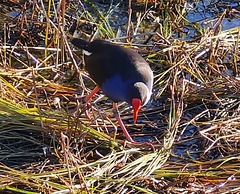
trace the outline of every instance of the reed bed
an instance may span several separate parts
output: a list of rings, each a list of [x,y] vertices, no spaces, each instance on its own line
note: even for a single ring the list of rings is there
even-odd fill
[[[123,1],[119,3],[110,2],[102,7],[99,3],[87,1],[56,1],[6,1],[1,3],[0,76],[0,190],[4,193],[157,193],[211,193],[215,192],[228,193],[238,193],[240,188],[239,143],[240,132],[239,79],[239,26],[225,31],[221,30],[222,21],[230,15],[237,17],[238,11],[226,9],[212,20],[206,20],[206,26],[202,27],[187,20],[186,16],[188,12],[187,1]],[[137,51],[148,61],[155,74],[153,96],[150,103],[140,112],[138,124],[133,125],[131,110],[124,102],[119,105],[122,117],[131,135],[141,141],[150,141],[153,146],[137,145],[126,142],[118,128],[117,122],[112,113],[111,102],[101,93],[97,94],[87,107],[82,99],[96,86],[84,70],[82,54],[69,43],[73,36],[91,39],[97,38],[108,39]],[[185,38],[187,33],[183,29],[194,31],[194,37]],[[87,108],[89,119],[84,113]],[[119,14],[122,9],[127,11]]]

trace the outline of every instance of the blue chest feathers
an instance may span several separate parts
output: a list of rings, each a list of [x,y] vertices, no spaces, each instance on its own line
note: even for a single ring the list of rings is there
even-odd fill
[[[123,81],[120,76],[121,75],[114,75],[114,76],[105,80],[101,87],[102,90],[106,96],[107,96],[115,102],[122,101],[126,101],[128,104],[129,102],[128,94],[129,92],[129,88],[133,85],[134,81],[130,80],[127,80]]]

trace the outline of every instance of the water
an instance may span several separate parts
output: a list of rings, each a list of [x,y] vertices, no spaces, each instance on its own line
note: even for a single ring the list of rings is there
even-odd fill
[[[211,22],[208,21],[210,21],[215,22],[221,15],[224,11],[226,9],[228,10],[227,11],[222,23],[222,31],[230,29],[239,26],[239,22],[240,12],[237,11],[240,10],[239,2],[237,1],[222,1],[218,2],[214,1],[200,1],[196,4],[189,2],[186,6],[189,11],[187,15],[186,19],[194,23],[198,22],[200,26],[205,27],[209,27]]]

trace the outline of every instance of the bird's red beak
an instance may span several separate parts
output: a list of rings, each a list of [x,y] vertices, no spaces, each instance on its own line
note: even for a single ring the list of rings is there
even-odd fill
[[[134,98],[132,100],[132,105],[134,112],[134,123],[136,123],[138,114],[141,104],[141,103],[140,99]]]

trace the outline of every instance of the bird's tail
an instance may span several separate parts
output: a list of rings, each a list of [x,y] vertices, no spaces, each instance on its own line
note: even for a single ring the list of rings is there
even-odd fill
[[[88,51],[88,48],[87,48],[89,44],[90,43],[82,39],[77,38],[73,38],[71,41],[73,45],[81,49],[83,49],[87,51]]]

